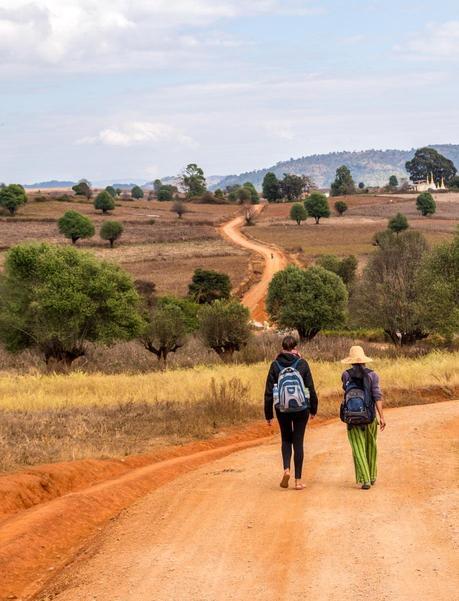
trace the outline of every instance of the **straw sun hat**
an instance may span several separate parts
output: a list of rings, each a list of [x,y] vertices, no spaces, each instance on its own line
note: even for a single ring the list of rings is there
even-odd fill
[[[365,364],[374,360],[366,356],[364,351],[361,346],[352,346],[350,349],[349,356],[342,360],[341,363],[348,364]]]

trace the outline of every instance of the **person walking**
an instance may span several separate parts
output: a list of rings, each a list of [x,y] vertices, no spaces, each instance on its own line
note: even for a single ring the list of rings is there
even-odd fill
[[[313,418],[317,414],[318,400],[311,372],[307,361],[303,359],[297,349],[297,340],[292,336],[286,336],[282,342],[282,350],[270,366],[265,386],[264,407],[265,417],[270,427],[274,416],[273,410],[274,406],[281,433],[281,447],[284,472],[280,485],[283,489],[289,487],[291,460],[293,453],[295,476],[295,490],[301,490],[305,488],[302,482],[302,471],[304,456],[304,436],[309,417]]]
[[[367,357],[361,346],[352,346],[347,357],[340,363],[351,365],[350,369],[345,370],[342,375],[342,382],[345,395],[341,411],[341,419],[347,423],[348,438],[352,449],[355,471],[356,482],[361,485],[361,489],[368,490],[376,483],[377,473],[377,441],[378,421],[376,415],[377,411],[379,418],[379,426],[382,432],[386,425],[383,412],[382,394],[378,374],[366,367],[366,363],[373,362],[371,358]]]

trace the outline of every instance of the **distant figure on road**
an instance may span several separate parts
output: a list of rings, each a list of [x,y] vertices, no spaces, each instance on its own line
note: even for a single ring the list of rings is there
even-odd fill
[[[274,255],[275,254],[271,253],[271,259],[274,259]]]
[[[282,453],[284,473],[280,484],[281,488],[288,488],[290,477],[290,469],[293,447],[295,475],[295,490],[303,490],[304,486],[301,481],[304,455],[303,444],[305,431],[309,417],[313,418],[317,414],[318,401],[309,365],[300,355],[297,349],[297,340],[292,336],[286,336],[282,342],[282,351],[271,365],[266,382],[264,404],[265,417],[270,427],[273,419],[273,404],[275,409],[281,433],[282,443]]]
[[[381,431],[385,428],[386,424],[384,419],[383,410],[382,394],[379,383],[379,375],[365,366],[373,360],[366,356],[362,347],[358,346],[352,346],[348,356],[340,362],[353,366],[342,373],[344,396],[340,411],[341,420],[347,424],[348,438],[352,449],[355,469],[356,482],[361,485],[361,489],[368,490],[376,483],[377,471],[377,437],[378,421],[376,415],[376,410],[379,416],[379,423]]]

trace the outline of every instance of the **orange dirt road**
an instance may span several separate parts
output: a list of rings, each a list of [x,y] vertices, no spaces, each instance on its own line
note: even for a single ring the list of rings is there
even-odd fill
[[[388,410],[386,431],[380,434],[380,474],[375,487],[365,492],[354,486],[352,461],[344,426],[336,421],[306,432],[305,491],[279,489],[280,457],[277,441],[226,457],[161,487],[125,512],[76,563],[70,565],[43,599],[64,601],[288,601],[311,598],[320,601],[457,601],[459,586],[458,543],[457,446],[459,422],[458,401]]]
[[[249,289],[242,299],[242,303],[250,309],[252,320],[263,323],[267,317],[265,307],[265,301],[269,284],[275,273],[287,267],[288,261],[284,253],[276,247],[263,244],[263,243],[247,238],[241,231],[244,221],[244,216],[239,216],[221,226],[220,231],[225,238],[238,245],[262,256],[265,261],[265,267],[260,281]],[[258,215],[263,209],[263,205],[256,205]]]

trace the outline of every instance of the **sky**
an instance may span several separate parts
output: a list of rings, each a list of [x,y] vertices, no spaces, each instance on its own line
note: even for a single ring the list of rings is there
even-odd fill
[[[266,167],[291,157],[335,151],[374,148],[409,148],[438,143],[459,143],[459,8],[457,0],[304,0],[0,0],[0,181],[26,183],[50,179],[145,180],[180,173],[189,162],[196,162],[209,174],[225,175]]]

